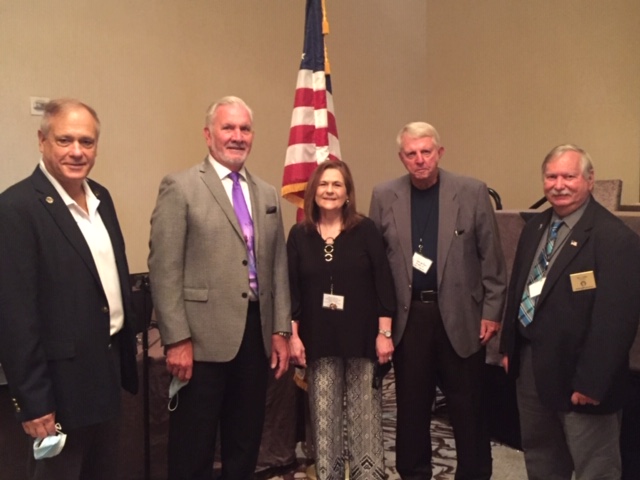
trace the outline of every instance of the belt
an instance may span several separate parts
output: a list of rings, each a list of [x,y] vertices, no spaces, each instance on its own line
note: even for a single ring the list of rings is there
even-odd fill
[[[417,291],[412,293],[412,301],[416,301],[424,303],[433,303],[438,301],[438,296],[437,291],[433,290],[425,290],[423,291]]]

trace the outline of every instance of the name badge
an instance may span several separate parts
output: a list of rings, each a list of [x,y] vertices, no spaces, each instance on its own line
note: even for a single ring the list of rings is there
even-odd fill
[[[540,295],[542,291],[546,278],[547,277],[543,277],[543,278],[529,285],[529,296],[530,298],[534,298]]]
[[[588,271],[584,272],[575,273],[570,275],[570,279],[573,292],[594,289],[596,288],[596,283],[594,273],[593,271]]]
[[[419,253],[415,252],[412,258],[412,264],[414,268],[418,270],[424,274],[426,274],[433,262],[428,258],[424,256]]]
[[[340,310],[340,311],[344,310],[344,296],[325,293],[323,297],[322,307],[327,309],[334,310]]]

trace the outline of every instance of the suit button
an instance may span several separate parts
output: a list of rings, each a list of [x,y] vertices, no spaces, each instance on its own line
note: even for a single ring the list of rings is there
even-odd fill
[[[248,294],[245,292],[242,293],[242,298],[246,298],[244,299],[248,298]]]
[[[242,266],[246,266],[248,264],[247,260],[243,260],[242,264],[244,265]]]
[[[108,306],[103,306],[101,309],[102,313],[109,313],[109,310]]]
[[[404,306],[404,311],[408,311],[409,307],[408,309],[408,306]]]

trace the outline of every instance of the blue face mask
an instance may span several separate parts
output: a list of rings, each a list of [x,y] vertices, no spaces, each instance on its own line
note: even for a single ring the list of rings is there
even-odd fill
[[[33,447],[33,453],[36,460],[53,457],[59,454],[62,450],[66,441],[67,435],[62,432],[60,424],[57,422],[56,427],[57,434],[51,435],[44,438],[38,438],[34,440]]]
[[[182,387],[186,386],[189,382],[188,380],[184,381],[179,380],[179,378],[173,375],[169,388],[169,397],[168,410],[173,411],[177,408],[178,404],[178,392]]]

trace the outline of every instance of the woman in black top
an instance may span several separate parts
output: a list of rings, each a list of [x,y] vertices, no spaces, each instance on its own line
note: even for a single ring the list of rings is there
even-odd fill
[[[351,478],[384,479],[381,392],[372,386],[375,362],[383,365],[390,362],[393,349],[391,337],[391,318],[395,310],[395,294],[382,237],[371,220],[356,212],[353,179],[345,162],[328,161],[319,165],[309,181],[305,194],[305,219],[291,229],[288,239],[288,256],[292,303],[293,333],[290,343],[292,362],[307,367],[313,434],[316,452],[316,472],[319,480],[344,477],[343,438],[343,400],[346,394],[347,433]]]

